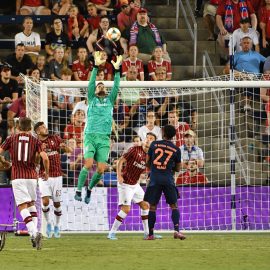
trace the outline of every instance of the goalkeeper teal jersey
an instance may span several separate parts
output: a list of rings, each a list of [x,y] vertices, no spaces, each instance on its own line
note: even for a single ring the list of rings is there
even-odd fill
[[[91,76],[88,87],[88,102],[87,121],[85,129],[85,134],[92,134],[90,133],[110,135],[112,130],[113,112],[113,108],[118,94],[120,82],[120,72],[115,72],[114,84],[112,89],[109,95],[103,98],[100,98],[95,95],[96,81],[96,77],[98,69],[94,67],[92,71]]]

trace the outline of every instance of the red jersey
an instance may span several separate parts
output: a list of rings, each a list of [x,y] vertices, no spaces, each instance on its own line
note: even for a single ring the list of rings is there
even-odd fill
[[[84,123],[80,126],[76,126],[72,124],[69,124],[65,127],[64,132],[64,139],[69,139],[74,138],[80,140],[82,139],[84,128]]]
[[[203,174],[199,172],[194,176],[191,177],[190,175],[190,171],[187,171],[179,175],[176,181],[176,185],[189,184],[202,183],[206,183],[208,182],[206,176]]]
[[[266,38],[269,39],[270,39],[270,10],[267,10],[265,6],[260,9],[260,22],[261,22],[265,24],[266,24],[266,30],[265,28],[266,34]]]
[[[26,103],[21,99],[23,98],[19,98],[15,100],[9,108],[9,111],[13,111],[11,112],[15,113],[15,117],[26,117]]]
[[[62,176],[61,161],[60,152],[60,145],[62,141],[61,137],[57,135],[49,135],[45,140],[41,141],[43,149],[47,154],[49,159],[50,164],[49,169],[49,177],[55,177]],[[42,177],[44,173],[44,168],[42,163],[41,165],[40,172],[40,176]]]
[[[100,25],[99,26],[100,22],[100,16],[94,16],[87,18],[87,21],[89,25],[91,28],[91,32],[96,29],[98,29]]]
[[[136,61],[131,61],[130,58],[128,58],[124,60],[122,64],[122,75],[126,76],[128,69],[131,66],[135,66],[137,69],[138,74],[137,79],[141,80],[140,79],[140,74],[144,74],[144,69],[142,60],[141,60],[137,58]]]
[[[24,5],[32,7],[36,7],[43,6],[43,1],[41,0],[23,0],[22,2],[22,6]]]
[[[184,144],[184,133],[188,130],[190,130],[190,127],[188,123],[184,122],[179,122],[179,125],[177,129],[176,127],[176,136],[174,138],[174,143],[175,143],[177,147],[179,147]]]
[[[166,76],[170,75],[172,74],[171,63],[168,61],[163,59],[161,63],[157,63],[156,61],[152,60],[151,59],[148,63],[148,71],[150,76],[154,75],[155,71],[157,67],[165,67],[166,69]]]
[[[106,0],[91,0],[88,2],[91,2],[95,4],[96,5],[104,5],[106,2]]]
[[[72,65],[72,70],[73,72],[77,72],[78,74],[79,79],[83,81],[87,81],[88,79],[89,72],[93,69],[93,66],[91,62],[89,62],[89,66],[87,67],[83,64],[81,64],[79,60],[75,60]]]
[[[123,170],[122,177],[123,175],[124,183],[126,184],[133,185],[137,184],[141,174],[145,171],[146,167],[146,159],[147,153],[144,151],[142,146],[136,146],[131,148],[130,148],[127,153],[126,152],[123,156],[126,160],[126,165]]]
[[[17,179],[37,179],[36,165],[35,162],[36,153],[42,152],[42,145],[40,141],[32,135],[27,133],[20,133],[18,134],[9,136],[2,145],[1,148],[6,151],[7,150],[9,151],[12,163],[12,171],[11,176],[12,180]]]
[[[104,71],[105,80],[108,80],[108,76],[110,73],[113,79],[113,69],[112,64],[111,64],[107,62],[106,61],[105,65],[100,65],[98,68],[99,71],[102,70]]]
[[[70,40],[72,40],[72,33],[74,21],[74,18],[73,17],[69,17],[68,20],[68,35]],[[83,28],[86,21],[84,17],[80,14],[78,14],[77,17],[78,26],[79,30],[83,30],[81,29]]]

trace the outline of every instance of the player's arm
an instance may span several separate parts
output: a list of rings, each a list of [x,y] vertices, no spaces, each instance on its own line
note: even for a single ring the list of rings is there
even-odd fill
[[[11,162],[7,161],[3,155],[0,155],[0,171],[2,171],[9,170],[11,166]],[[4,150],[1,148],[0,148],[0,149]]]
[[[49,176],[49,159],[47,153],[43,151],[41,151],[40,154],[40,156],[42,159],[45,170],[45,174],[44,179],[47,180]]]
[[[111,102],[114,104],[117,98],[118,93],[120,84],[120,67],[122,63],[123,57],[122,59],[122,55],[118,55],[117,58],[116,62],[112,61],[111,62],[114,67],[115,70],[114,83],[112,90],[109,97],[110,97]]]
[[[150,167],[150,157],[151,156],[147,155],[146,160],[146,165],[149,169]]]
[[[177,162],[179,163],[176,163],[174,168],[173,169],[174,171],[179,172],[180,171],[182,167],[182,163],[181,162]]]
[[[118,160],[116,169],[117,173],[117,177],[119,184],[122,184],[124,180],[122,174],[123,165],[126,163],[126,159],[122,156],[122,158],[121,156],[119,160]]]
[[[72,153],[72,149],[66,145],[66,144],[62,142],[60,145],[60,149],[67,153]]]

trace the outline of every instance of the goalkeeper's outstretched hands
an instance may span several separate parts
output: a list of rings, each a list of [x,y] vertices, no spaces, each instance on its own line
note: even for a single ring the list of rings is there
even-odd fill
[[[119,70],[120,67],[122,63],[123,58],[122,55],[118,55],[115,63],[113,60],[111,62],[115,69],[115,70]]]
[[[104,59],[103,60],[102,55],[100,51],[95,51],[94,55],[95,65],[96,66],[98,66],[106,62],[106,59]]]

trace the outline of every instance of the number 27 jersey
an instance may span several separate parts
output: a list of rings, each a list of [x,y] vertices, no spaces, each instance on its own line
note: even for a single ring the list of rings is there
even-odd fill
[[[149,185],[158,184],[165,184],[174,183],[174,173],[173,169],[177,163],[181,162],[181,152],[179,148],[175,144],[170,141],[164,140],[159,141],[155,141],[151,144],[148,152],[150,164],[150,181]]]

